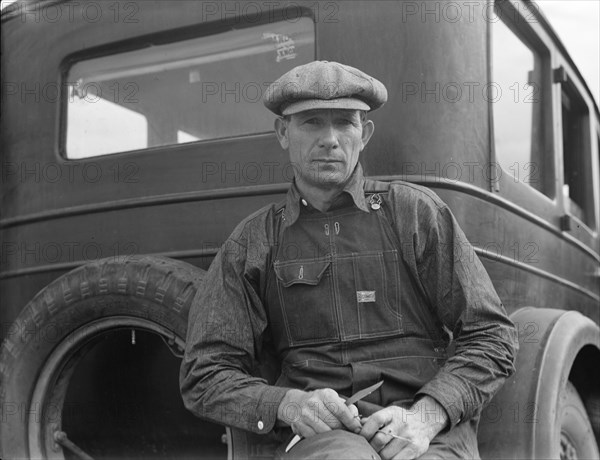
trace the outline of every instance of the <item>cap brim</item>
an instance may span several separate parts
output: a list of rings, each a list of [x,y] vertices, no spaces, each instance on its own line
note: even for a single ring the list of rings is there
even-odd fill
[[[294,102],[285,107],[281,112],[283,116],[290,115],[309,110],[324,109],[334,109],[357,110],[364,110],[368,111],[371,110],[370,106],[361,100],[353,98],[340,98],[338,99],[311,99]]]

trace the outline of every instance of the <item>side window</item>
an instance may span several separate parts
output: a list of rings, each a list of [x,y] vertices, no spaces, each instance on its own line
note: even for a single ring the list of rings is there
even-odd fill
[[[492,103],[494,136],[496,159],[505,174],[511,176],[514,181],[522,182],[551,197],[554,195],[554,167],[552,153],[546,144],[546,132],[545,111],[550,108],[549,101],[545,100],[544,81],[548,59],[548,52],[542,45],[533,41],[525,29],[526,22],[518,19],[517,14],[506,2],[495,3],[496,21],[492,23],[492,75],[489,98]]]
[[[315,57],[314,24],[311,18],[304,17],[291,21],[283,21],[227,31],[207,36],[152,46],[143,46],[138,49],[81,61],[72,65],[67,74],[67,87],[65,141],[64,149],[67,158],[76,159],[160,146],[267,132],[273,130],[273,116],[262,107],[262,97],[268,85],[293,67],[312,61]]]
[[[590,138],[589,117],[587,106],[573,85],[567,82],[562,85],[562,121],[563,167],[564,173],[563,192],[567,205],[568,212],[589,226],[593,228],[595,219],[593,203],[593,185]]]

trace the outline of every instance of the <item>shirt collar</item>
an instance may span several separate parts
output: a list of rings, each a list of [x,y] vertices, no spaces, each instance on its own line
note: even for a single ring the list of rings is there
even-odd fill
[[[365,212],[370,212],[369,208],[366,201],[364,193],[364,183],[365,181],[362,167],[359,162],[342,191],[350,196],[355,206],[359,209]],[[303,198],[294,180],[287,194],[285,212],[285,221],[287,225],[292,225],[299,217],[301,206],[305,206],[302,202]]]

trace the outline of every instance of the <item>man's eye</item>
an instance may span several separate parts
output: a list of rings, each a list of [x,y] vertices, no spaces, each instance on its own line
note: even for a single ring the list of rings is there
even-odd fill
[[[315,118],[310,118],[306,120],[305,119],[305,124],[308,124],[315,125],[319,124],[319,120]]]

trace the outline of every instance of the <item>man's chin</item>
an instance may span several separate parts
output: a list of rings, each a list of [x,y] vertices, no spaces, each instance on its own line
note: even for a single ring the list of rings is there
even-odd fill
[[[306,171],[302,176],[303,181],[314,186],[330,188],[335,187],[343,187],[346,183],[351,175],[345,169],[331,165],[333,167],[320,167],[317,169]]]
[[[334,187],[343,186],[347,182],[348,178],[345,174],[339,173],[325,173],[321,172],[320,174],[314,176],[312,182],[316,185],[330,187]]]

